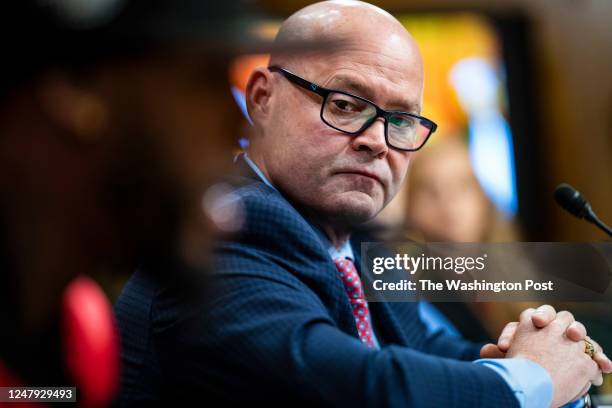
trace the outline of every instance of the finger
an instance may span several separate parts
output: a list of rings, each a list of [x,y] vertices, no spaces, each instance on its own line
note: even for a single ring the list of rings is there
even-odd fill
[[[588,378],[590,378],[590,382],[594,385],[599,386],[603,383],[603,376],[598,364],[591,358],[586,354],[583,355],[587,358],[587,370]],[[601,349],[598,345],[593,341],[589,338],[589,341],[591,341],[596,349],[596,351]]]
[[[506,352],[510,348],[511,342],[517,327],[518,327],[518,322],[510,322],[505,326],[500,335],[497,346],[502,352]]]
[[[589,378],[591,383],[598,386],[602,384],[603,382],[602,372],[599,368],[598,364],[585,354],[585,355],[590,361],[587,362],[587,378]]]
[[[535,327],[542,328],[546,326],[555,319],[556,315],[556,311],[552,306],[548,305],[543,305],[538,307],[535,312],[532,316],[532,322]]]
[[[593,345],[595,349],[595,352],[593,356],[593,360],[597,363],[599,367],[604,373],[608,373],[612,372],[612,362],[603,351],[602,347],[594,340],[588,336],[585,338],[590,341]]]
[[[566,336],[571,340],[576,342],[585,339],[586,335],[586,329],[584,325],[577,321],[573,321],[568,327],[566,331]]]
[[[592,343],[594,347],[596,352],[604,351],[603,350],[601,346],[600,346],[598,342],[593,339],[589,336],[587,336],[589,335],[585,336],[585,339]]]
[[[599,368],[598,364],[592,359],[589,363],[590,379],[591,383],[596,386],[600,386],[603,382],[603,376],[601,371]]]
[[[526,309],[522,312],[521,313],[519,317],[519,324],[524,324],[528,322],[531,322],[531,318],[534,313],[535,313],[535,309],[533,308],[530,308]]]
[[[555,331],[559,331],[561,333],[565,333],[570,324],[575,321],[574,316],[570,312],[566,311],[561,311],[557,313],[556,317],[550,324]]]
[[[489,343],[488,343],[481,348],[480,353],[481,358],[504,358],[505,356],[505,352],[502,352],[495,344]]]
[[[598,371],[598,372],[595,377],[591,380],[591,383],[596,386],[601,386],[603,383],[603,376],[601,371]]]
[[[607,374],[612,373],[612,361],[602,352],[596,352],[593,356],[593,360],[597,363],[602,372]]]

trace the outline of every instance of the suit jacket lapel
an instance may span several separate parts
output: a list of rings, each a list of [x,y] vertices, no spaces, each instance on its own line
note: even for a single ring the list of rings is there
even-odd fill
[[[423,332],[418,315],[418,302],[388,302],[374,301],[369,303],[369,307],[378,338],[380,344],[396,344],[415,347],[422,343]],[[355,264],[361,276],[365,275],[361,272],[361,241],[356,239],[351,242],[355,256]],[[366,278],[364,284],[369,284]],[[398,273],[404,273],[399,270]]]
[[[377,328],[376,333],[381,344],[388,343],[407,345],[410,343],[410,339],[406,335],[394,312],[392,303],[380,302],[372,302],[369,305],[372,316],[372,320]],[[318,295],[328,296],[332,299],[342,299],[342,301],[337,302],[324,302],[329,306],[336,305],[337,309],[333,307],[330,312],[339,327],[344,331],[358,338],[358,334],[349,301],[339,276],[338,277],[338,285],[333,285],[333,287],[325,287],[325,292]],[[247,182],[263,182],[251,168],[244,159],[243,154],[236,156],[235,163],[235,171],[233,175],[247,179]],[[355,258],[355,264],[358,271],[360,271],[360,247],[359,243],[351,242]],[[333,273],[337,273],[336,268],[331,259],[329,263],[331,267],[321,271],[322,274]],[[320,235],[322,232],[307,220],[320,239],[324,240]]]
[[[312,281],[310,282],[304,281],[309,286],[317,288],[316,292],[328,309],[330,314],[340,329],[358,338],[358,334],[349,301],[335,265],[325,249],[325,244],[326,240],[321,231],[306,218],[302,218],[309,224],[316,236],[322,243],[321,247],[325,252],[324,257],[329,258],[329,262],[323,267],[313,273],[302,277]],[[233,177],[241,180],[240,184],[259,183],[265,184],[248,164],[244,158],[244,154],[240,154],[235,159],[235,165]],[[338,284],[330,284],[330,276],[332,282]],[[288,201],[286,205],[292,205]]]

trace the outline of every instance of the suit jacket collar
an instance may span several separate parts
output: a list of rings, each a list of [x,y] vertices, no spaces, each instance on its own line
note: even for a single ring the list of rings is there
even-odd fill
[[[387,343],[406,345],[414,344],[418,337],[418,332],[412,336],[404,331],[403,326],[397,318],[398,313],[410,319],[414,319],[417,314],[414,314],[415,304],[410,304],[379,302],[370,302],[369,305],[372,317],[373,323],[376,327],[377,338],[381,346]],[[239,154],[235,159],[235,168],[234,177],[238,177],[243,178],[245,183],[251,183],[255,182],[265,184],[261,179],[246,162],[243,154]],[[364,238],[360,235],[351,237],[351,244],[355,258],[354,262],[358,272],[361,274],[361,243]],[[331,243],[325,233],[316,224],[304,217],[316,233],[326,249]],[[347,305],[345,312],[351,315],[346,317],[343,321],[348,324],[347,329],[351,332],[357,333],[347,298]],[[340,292],[336,296],[345,296],[344,291]],[[277,191],[278,195],[283,195]]]

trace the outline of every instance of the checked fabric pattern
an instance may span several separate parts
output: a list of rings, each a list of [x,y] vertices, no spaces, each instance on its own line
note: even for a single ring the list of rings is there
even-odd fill
[[[441,407],[468,408],[480,407],[519,408],[519,401],[504,379],[490,368],[472,363],[479,355],[480,345],[439,332],[429,333],[419,318],[417,302],[368,302],[369,313],[380,329],[372,338],[375,344],[377,339],[385,346],[375,353],[361,342],[356,342],[349,333],[357,337],[355,319],[337,269],[319,232],[279,193],[252,175],[229,179],[243,203],[246,217],[241,233],[216,243],[214,262],[211,267],[216,289],[208,291],[203,302],[197,302],[197,310],[183,292],[164,287],[155,272],[173,273],[173,269],[141,269],[132,276],[114,307],[122,336],[122,380],[119,407],[160,403],[172,406],[204,392],[209,399],[227,401],[226,405],[313,406],[375,406],[437,408]],[[352,261],[358,266],[360,242],[355,235],[352,243],[356,256]]]
[[[360,278],[354,265],[353,261],[347,258],[344,259],[338,258],[334,262],[339,272],[350,302],[358,333],[361,340],[367,347],[374,349],[375,345],[372,338],[372,333],[370,312],[364,294]]]

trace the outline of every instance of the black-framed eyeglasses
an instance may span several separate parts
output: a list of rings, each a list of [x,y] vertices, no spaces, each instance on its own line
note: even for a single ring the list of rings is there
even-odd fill
[[[322,121],[334,129],[350,135],[357,135],[366,130],[379,117],[384,118],[384,125],[386,144],[395,149],[405,151],[416,151],[422,148],[437,127],[433,121],[413,113],[398,111],[386,111],[367,99],[343,91],[325,88],[302,78],[281,67],[271,66],[267,68],[272,72],[280,73],[291,82],[307,90],[315,93],[323,97],[320,115]]]

